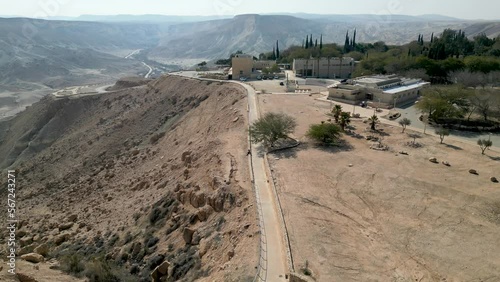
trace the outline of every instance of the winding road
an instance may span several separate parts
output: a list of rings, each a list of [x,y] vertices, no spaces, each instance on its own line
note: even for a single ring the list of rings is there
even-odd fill
[[[147,79],[148,78],[149,78],[153,71],[153,68],[144,62],[141,63],[148,68],[149,68],[149,69],[148,73],[143,77]]]

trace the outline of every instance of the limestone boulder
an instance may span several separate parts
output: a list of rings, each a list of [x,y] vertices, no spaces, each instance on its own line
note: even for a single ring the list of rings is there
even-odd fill
[[[59,230],[62,231],[70,229],[72,226],[73,228],[74,222],[66,222],[68,223],[63,223],[58,226]]]
[[[30,253],[28,254],[22,255],[21,258],[22,259],[29,262],[35,263],[39,263],[44,261],[44,257],[42,255],[35,253]]]
[[[18,272],[16,273],[17,279],[21,282],[38,282],[38,280],[37,280],[31,276],[29,276],[29,275]]]
[[[191,228],[185,227],[183,231],[183,238],[186,244],[190,244],[192,243],[193,235],[196,230],[195,230]]]

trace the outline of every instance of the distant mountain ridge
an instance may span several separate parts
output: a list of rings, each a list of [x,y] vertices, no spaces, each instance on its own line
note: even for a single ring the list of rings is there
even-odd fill
[[[389,44],[403,44],[416,40],[417,34],[422,34],[426,37],[430,37],[432,33],[438,34],[447,28],[460,29],[464,30],[475,22],[457,20],[445,21],[446,17],[439,16],[440,21],[430,21],[426,19],[437,17],[433,15],[426,15],[418,17],[391,15],[386,17],[375,15],[346,15],[324,16],[313,19],[298,17],[287,15],[265,15],[247,14],[228,19],[173,25],[169,27],[169,36],[162,39],[159,45],[151,50],[150,58],[166,62],[172,59],[187,58],[197,58],[201,61],[227,57],[231,53],[239,50],[254,55],[271,50],[278,39],[282,48],[294,45],[301,45],[304,38],[308,35],[312,34],[314,38],[319,38],[322,33],[324,42],[343,44],[346,32],[357,29],[357,42],[370,42],[383,41]]]

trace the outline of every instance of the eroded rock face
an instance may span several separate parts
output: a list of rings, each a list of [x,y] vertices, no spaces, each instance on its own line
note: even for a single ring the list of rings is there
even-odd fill
[[[161,281],[161,278],[167,276],[168,278],[168,272],[170,265],[171,264],[167,261],[165,261],[155,268],[151,274],[152,282]]]
[[[183,230],[183,238],[186,244],[190,244],[192,243],[193,235],[195,231],[195,230],[191,228],[185,227]]]

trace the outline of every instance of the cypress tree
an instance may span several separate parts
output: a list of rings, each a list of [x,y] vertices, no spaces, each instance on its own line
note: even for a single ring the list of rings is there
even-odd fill
[[[276,59],[279,59],[280,57],[279,45],[279,41],[277,39],[276,46]]]
[[[347,31],[345,40],[344,49],[344,53],[348,53],[349,51],[349,38],[348,31]]]
[[[322,35],[321,33],[320,40],[320,51],[323,47],[323,44]]]
[[[276,52],[275,47],[273,47],[272,60],[276,60]]]
[[[355,28],[352,42],[352,50],[355,50],[356,48],[356,34],[357,32]]]
[[[432,44],[434,41],[434,32],[433,34],[432,32],[431,37],[430,43]]]
[[[305,48],[308,49],[309,47],[309,41],[308,36],[307,34],[306,39]]]
[[[315,47],[318,47],[318,39],[315,39]]]
[[[309,45],[312,49],[313,46],[313,42],[312,35],[311,33],[309,40],[310,39]]]

